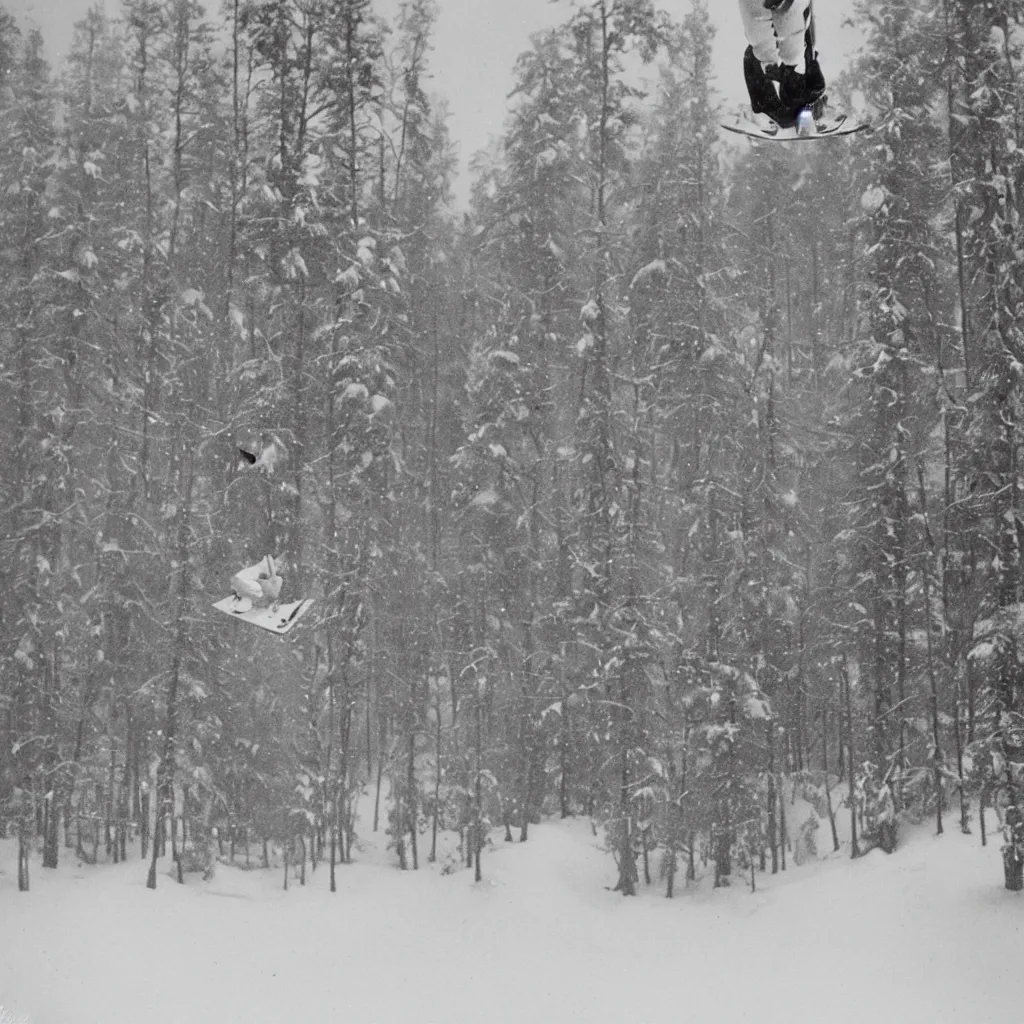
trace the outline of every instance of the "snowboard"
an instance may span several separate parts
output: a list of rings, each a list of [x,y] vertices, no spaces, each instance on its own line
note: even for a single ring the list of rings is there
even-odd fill
[[[213,603],[214,608],[232,617],[277,634],[282,635],[288,633],[313,604],[313,599],[304,599],[288,603],[282,603],[274,607],[253,607],[251,600],[233,595]]]
[[[872,125],[865,122],[850,121],[845,114],[810,122],[800,127],[782,128],[766,117],[763,125],[753,121],[739,120],[731,124],[721,124],[722,129],[754,139],[777,142],[806,142],[851,135],[872,129]]]

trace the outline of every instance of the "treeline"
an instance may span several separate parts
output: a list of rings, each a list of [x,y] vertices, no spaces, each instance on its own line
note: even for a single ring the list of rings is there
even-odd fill
[[[600,0],[571,8],[520,57],[501,141],[475,160],[469,213],[452,211],[454,157],[441,102],[427,97],[435,0],[407,0],[390,26],[363,0],[228,0],[214,13],[186,0],[125,0],[119,21],[95,9],[78,25],[64,72],[52,78],[37,35],[0,16],[2,217],[0,366],[0,800],[20,841],[23,888],[35,838],[51,868],[66,845],[83,858],[124,858],[137,838],[155,887],[159,857],[171,852],[180,875],[240,843],[331,866],[350,860],[357,831],[386,826],[402,868],[436,856],[438,830],[456,830],[476,875],[491,827],[523,840],[542,814],[591,814],[606,823],[623,894],[660,869],[669,891],[702,853],[723,883],[737,866],[785,864],[785,795],[797,787],[829,807],[836,782],[846,785],[856,853],[876,841],[891,849],[900,816],[953,816],[968,831],[987,803],[1017,803],[1024,759],[1020,427],[1024,254],[1018,0],[863,0],[864,54],[832,102],[860,102],[880,126],[874,135],[801,147],[725,145],[718,128],[706,3],[675,22],[645,0]],[[211,610],[234,572],[270,552],[284,565],[285,599],[312,596],[316,606],[287,639],[262,634]],[[375,793],[374,822],[356,818],[356,796]],[[252,467],[237,448],[266,453]]]

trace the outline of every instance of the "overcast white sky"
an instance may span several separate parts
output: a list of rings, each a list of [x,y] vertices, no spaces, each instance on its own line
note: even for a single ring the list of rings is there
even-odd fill
[[[438,0],[439,13],[432,59],[435,91],[449,99],[451,136],[458,142],[464,169],[471,155],[486,144],[489,137],[500,132],[515,59],[529,44],[530,34],[565,20],[571,12],[571,0]],[[745,95],[740,68],[744,42],[736,0],[709,0],[708,8],[716,26],[715,67],[719,92],[730,107],[742,101]],[[97,0],[0,0],[13,13],[30,16],[42,29],[52,61],[56,64],[69,44],[73,25]],[[826,76],[831,75],[859,43],[857,31],[841,25],[852,13],[854,0],[818,0],[816,7],[818,46]],[[690,7],[690,0],[662,0],[658,5],[680,19]],[[390,19],[400,0],[375,0],[374,8]],[[115,15],[119,9],[118,0],[104,0],[107,11]],[[467,187],[464,174],[457,193],[464,197]],[[216,11],[219,0],[207,0],[207,10]]]

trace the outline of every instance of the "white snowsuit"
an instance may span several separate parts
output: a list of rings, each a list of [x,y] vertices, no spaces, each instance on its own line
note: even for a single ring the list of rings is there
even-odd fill
[[[748,41],[753,48],[755,57],[764,65],[773,64],[793,65],[801,75],[805,70],[805,32],[810,19],[811,0],[795,0],[786,12],[772,12],[764,8],[762,0],[739,0],[740,11]]]
[[[268,555],[260,563],[239,571],[231,578],[230,585],[232,592],[239,598],[249,598],[255,608],[276,603],[280,594],[283,581],[274,559]]]

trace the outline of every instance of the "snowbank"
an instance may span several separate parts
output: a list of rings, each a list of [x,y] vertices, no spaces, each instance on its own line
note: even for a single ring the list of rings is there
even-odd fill
[[[365,1024],[539,1024],[562,1022],[653,1024],[695,1020],[716,1024],[845,1024],[1005,1022],[1018,1019],[1024,904],[1003,889],[998,843],[982,850],[976,836],[932,836],[925,827],[903,837],[898,853],[848,861],[846,851],[773,876],[758,875],[755,895],[737,878],[732,889],[714,891],[707,880],[667,901],[659,885],[630,900],[611,892],[615,866],[585,820],[536,825],[527,844],[496,843],[484,858],[485,881],[474,886],[470,871],[444,875],[435,866],[403,874],[391,865],[378,836],[365,843],[358,862],[338,869],[338,892],[330,895],[325,867],[283,892],[280,871],[246,871],[220,866],[214,879],[180,886],[162,874],[157,891],[146,891],[144,862],[81,868],[70,859],[55,873],[32,864],[32,893],[17,893],[12,843],[0,849],[0,1007],[31,1024],[220,1024],[320,1020]],[[825,821],[818,846],[830,849]]]

